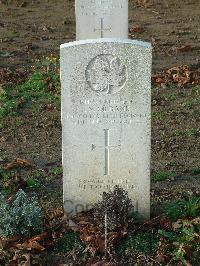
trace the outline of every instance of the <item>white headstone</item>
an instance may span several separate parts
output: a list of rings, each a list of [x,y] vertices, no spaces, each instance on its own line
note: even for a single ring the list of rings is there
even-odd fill
[[[64,209],[67,214],[71,214],[88,209],[101,198],[102,192],[112,190],[113,186],[118,185],[128,191],[129,195],[138,211],[148,218],[150,210],[150,172],[151,114],[151,47],[149,43],[128,40],[106,39],[73,42],[61,45],[61,73],[62,95],[63,157],[64,179]]]
[[[76,39],[79,40],[101,38],[121,38],[128,39],[128,0],[76,0]]]

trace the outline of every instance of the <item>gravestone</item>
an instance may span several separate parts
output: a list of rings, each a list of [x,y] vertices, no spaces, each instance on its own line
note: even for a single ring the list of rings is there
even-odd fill
[[[144,217],[149,217],[150,209],[150,172],[151,114],[151,45],[144,42],[114,39],[98,39],[94,40],[78,41],[61,45],[61,79],[62,93],[63,159],[64,181],[64,208],[66,213],[70,215],[88,209],[101,198],[102,193],[113,189],[116,184],[122,187],[127,191],[135,207]]]
[[[128,0],[76,0],[76,39],[79,40],[101,38],[124,38],[124,39],[128,38]]]

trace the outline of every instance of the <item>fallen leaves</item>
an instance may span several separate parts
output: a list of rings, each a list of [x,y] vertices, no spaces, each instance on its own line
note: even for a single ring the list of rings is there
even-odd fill
[[[170,230],[172,226],[171,223],[172,222],[168,219],[164,217],[161,217],[160,220],[160,224],[163,229]]]
[[[136,25],[134,26],[130,29],[130,33],[140,33],[144,32],[144,28],[140,25]]]
[[[14,245],[16,242],[20,240],[20,235],[17,235],[11,238],[6,238],[0,237],[0,250],[7,249]]]
[[[150,0],[137,0],[137,4],[140,6],[145,7],[145,8],[152,4],[152,1]]]
[[[14,191],[18,189],[22,189],[26,187],[27,186],[27,182],[20,176],[16,174],[17,175],[15,175],[8,180],[3,183],[3,187],[6,189],[7,188],[12,188],[13,192]]]
[[[46,232],[40,235],[36,236],[26,240],[26,241],[22,243],[18,243],[13,246],[19,250],[28,251],[40,252],[38,253],[40,253],[45,250],[44,244],[45,245],[49,246],[46,244],[49,243],[49,234]]]
[[[158,254],[155,259],[156,262],[161,263],[165,263],[169,261],[170,259],[170,257],[164,254]]]
[[[17,158],[17,159],[10,163],[8,163],[5,167],[6,170],[10,170],[17,167],[26,168],[32,167],[33,166],[28,160],[24,159]]]
[[[152,76],[153,81],[157,84],[162,85],[162,84],[173,83],[181,85],[190,84],[195,85],[199,85],[200,83],[200,72],[197,68],[197,70],[192,70],[189,66],[185,65],[181,65],[183,66],[173,67],[171,68],[162,73],[158,73],[158,74]]]
[[[111,249],[112,251],[115,245],[126,235],[125,231],[128,231],[123,228],[118,227],[120,229],[116,231],[118,232],[112,231],[107,233],[107,236],[105,236],[105,233],[99,225],[95,223],[94,218],[93,216],[88,213],[86,213],[76,217],[73,222],[76,226],[75,231],[80,233],[80,239],[85,243],[87,247],[86,249],[91,255],[93,257],[97,254],[107,254],[105,253],[111,254]],[[101,262],[96,262],[93,264],[89,264],[91,265],[95,265],[98,263],[97,265],[101,265],[102,261]],[[107,250],[104,249],[107,247]],[[104,264],[102,265],[107,265],[108,264]]]
[[[27,241],[22,244],[16,244],[16,247],[19,249],[34,250],[34,251],[41,252],[45,250],[45,249],[40,243],[36,241],[29,240]]]
[[[16,254],[13,258],[10,264],[12,266],[31,266],[31,256],[28,252],[27,254],[24,254],[20,257]]]
[[[179,53],[187,52],[192,50],[192,49],[191,45],[183,45],[183,46],[176,48],[176,52]]]
[[[110,262],[106,262],[104,259],[103,261],[99,261],[94,263],[93,265],[93,263],[89,265],[89,264],[86,266],[110,266],[115,265]]]
[[[24,81],[25,81],[29,73],[28,71],[23,68],[18,68],[13,71],[12,69],[8,68],[1,68],[0,71],[0,84],[2,87],[3,88],[10,85],[22,83]]]

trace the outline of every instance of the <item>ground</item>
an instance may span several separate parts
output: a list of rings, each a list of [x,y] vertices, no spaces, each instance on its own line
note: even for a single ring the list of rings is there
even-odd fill
[[[152,109],[152,158],[151,169],[152,183],[151,192],[152,218],[161,212],[166,202],[190,196],[200,196],[200,99],[199,72],[200,32],[199,28],[200,18],[199,13],[200,5],[199,1],[180,1],[176,0],[162,1],[131,0],[129,4],[129,28],[130,38],[148,41],[152,43],[153,47]],[[1,76],[0,91],[4,90],[8,84],[13,84],[24,82],[30,73],[34,73],[33,65],[39,69],[44,68],[48,74],[49,60],[45,57],[59,57],[59,44],[75,39],[74,1],[53,0],[45,1],[0,0],[0,72]],[[60,105],[44,100],[37,105],[37,99],[29,108],[28,104],[23,107],[23,115],[15,116],[5,115],[0,122],[0,164],[4,166],[16,159],[20,158],[28,160],[33,166],[27,169],[20,169],[16,172],[25,179],[30,178],[37,179],[43,185],[35,191],[40,197],[40,201],[47,213],[62,208],[61,140]],[[172,67],[186,65],[175,71],[179,79],[164,72]],[[197,78],[184,82],[188,72],[188,67]],[[51,91],[50,81],[47,88]],[[57,97],[57,92],[53,91],[53,95]],[[158,71],[163,73],[158,75]]]
[[[1,0],[0,7],[0,30],[1,66],[9,66],[31,64],[33,57],[42,56],[52,53],[59,54],[59,45],[75,39],[75,28],[74,1],[69,1],[57,0],[56,3],[52,0],[47,1],[11,0]],[[153,71],[158,70],[182,64],[198,64],[198,55],[200,47],[199,40],[200,33],[198,27],[200,22],[199,13],[200,4],[199,1],[193,0],[177,1],[179,0],[167,0],[163,1],[155,0],[131,0],[129,3],[129,16],[130,38],[145,40],[151,42],[154,48]],[[188,46],[188,52],[180,52],[179,49],[185,46]]]

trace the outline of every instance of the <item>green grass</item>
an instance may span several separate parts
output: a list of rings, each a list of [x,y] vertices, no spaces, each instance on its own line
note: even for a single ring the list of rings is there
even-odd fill
[[[193,169],[192,170],[192,174],[195,175],[199,175],[200,173],[200,168],[195,168]]]
[[[188,262],[188,257],[190,257],[190,262],[195,263],[191,265],[197,265],[197,262],[199,262],[200,254],[200,244],[198,238],[199,240],[200,226],[200,220],[196,219],[192,220],[192,221],[186,219],[182,220],[178,220],[174,225],[171,231],[162,230],[158,230],[158,234],[165,238],[166,245],[165,249],[165,253],[170,255],[173,259],[170,261],[176,262],[180,262],[184,263],[180,265],[188,265],[187,260]]]
[[[159,112],[154,112],[152,113],[152,117],[155,118],[161,119],[165,117],[165,112],[163,111],[157,111]]]
[[[40,181],[31,177],[29,177],[26,181],[27,187],[30,188],[40,188],[41,186],[41,185]]]
[[[146,232],[138,232],[137,234],[130,236],[122,242],[122,243],[117,249],[117,254],[121,256],[123,256],[127,254],[133,252],[131,251],[136,251],[141,252],[147,254],[151,254],[151,255],[155,254],[158,246],[158,241],[159,239],[155,234]]]
[[[189,129],[185,132],[186,136],[191,137],[196,137],[200,134],[199,133],[198,129],[192,128]]]
[[[136,232],[135,235],[130,235],[125,239],[121,243],[115,250],[119,257],[134,254],[134,250],[135,251],[152,256],[156,255],[160,243],[161,245],[163,254],[167,255],[174,264],[172,265],[177,265],[177,263],[183,263],[180,265],[187,265],[188,260],[189,258],[192,265],[196,265],[199,261],[200,255],[200,244],[199,240],[200,226],[200,198],[194,197],[188,199],[178,200],[167,205],[164,214],[163,218],[167,220],[170,225],[167,229],[160,224],[155,230],[154,232]]]
[[[193,198],[187,200],[185,199],[176,201],[168,204],[165,209],[165,214],[169,219],[173,221],[177,221],[178,219],[189,218],[195,218],[199,216],[200,216],[200,198],[195,197],[191,197]]]
[[[27,108],[38,111],[44,108],[44,104],[52,104],[59,108],[60,104],[60,79],[59,74],[54,71],[50,72],[44,72],[36,71],[30,76],[28,80],[23,83],[19,85],[14,85],[4,88],[0,95],[1,108],[0,111],[0,119],[9,116],[16,116],[22,114],[25,108]]]
[[[61,251],[67,253],[71,251],[78,246],[81,248],[84,248],[85,246],[81,240],[80,241],[80,237],[78,233],[74,232],[71,231],[64,234],[63,237],[59,239],[55,246],[56,250]]]
[[[56,167],[49,170],[50,175],[51,174],[56,175],[62,175],[63,174],[63,170],[62,167]]]
[[[182,131],[178,130],[174,130],[173,135],[176,136],[182,136],[183,135]]]
[[[13,31],[9,31],[8,34],[8,38],[20,37],[18,36],[20,36],[19,32]]]
[[[151,177],[152,181],[156,182],[159,181],[164,181],[168,178],[170,177],[174,177],[176,175],[173,173],[165,172],[159,171],[161,172],[158,172],[154,175]]]
[[[8,181],[12,176],[11,171],[4,169],[6,168],[0,167],[0,183],[6,181]]]

